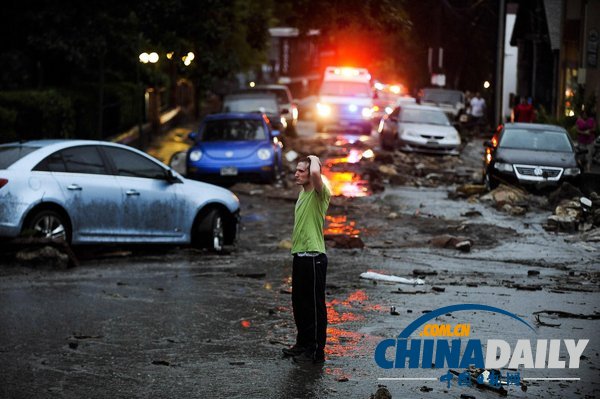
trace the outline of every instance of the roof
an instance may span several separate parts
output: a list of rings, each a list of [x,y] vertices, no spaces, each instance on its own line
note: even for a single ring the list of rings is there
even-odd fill
[[[228,99],[232,99],[255,98],[270,98],[274,100],[276,100],[276,95],[272,93],[268,93],[263,91],[252,92],[252,90],[247,90],[249,91],[238,92],[226,95],[224,99],[226,100]]]
[[[243,113],[237,112],[239,113],[223,113],[213,114],[209,115],[204,118],[205,121],[218,120],[244,119],[258,120],[262,120],[263,116],[261,112],[247,113]]]
[[[250,90],[258,90],[262,89],[275,90],[289,90],[287,86],[286,85],[276,84],[261,84],[249,89]]]
[[[67,146],[76,145],[115,145],[119,146],[122,144],[107,141],[93,140],[67,139],[44,139],[40,140],[30,140],[18,142],[13,142],[1,144],[1,146],[16,146],[39,147],[39,148],[58,145],[58,146],[69,145]]]
[[[430,110],[444,112],[440,107],[425,105],[423,105],[415,103],[403,103],[399,105],[398,106],[402,109],[411,109],[426,110]]]
[[[424,88],[421,90],[432,93],[435,92],[451,92],[463,94],[463,92],[459,90],[449,89],[438,88],[434,88],[430,87],[431,88]]]
[[[542,130],[546,131],[550,130],[560,132],[564,132],[565,130],[563,127],[555,125],[548,124],[530,123],[506,123],[504,126],[505,129],[510,128],[518,128],[530,130]]]

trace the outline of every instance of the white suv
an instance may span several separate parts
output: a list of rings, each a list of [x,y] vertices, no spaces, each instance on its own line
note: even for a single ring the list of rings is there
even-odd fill
[[[250,92],[265,92],[275,94],[282,116],[285,117],[287,124],[287,132],[290,133],[295,132],[298,118],[298,111],[297,106],[294,102],[290,91],[287,86],[276,84],[268,84],[264,85],[257,85],[252,88],[246,90]]]

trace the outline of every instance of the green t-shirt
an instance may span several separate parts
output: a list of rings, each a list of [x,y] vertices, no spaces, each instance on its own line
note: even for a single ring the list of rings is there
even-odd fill
[[[294,228],[292,236],[292,245],[291,254],[302,252],[316,252],[325,253],[325,247],[323,231],[325,216],[328,208],[331,194],[325,183],[320,194],[313,190],[306,192],[302,190],[296,203],[295,208],[295,217]]]

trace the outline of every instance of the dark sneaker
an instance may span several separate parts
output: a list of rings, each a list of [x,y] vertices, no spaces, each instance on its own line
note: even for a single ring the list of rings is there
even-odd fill
[[[318,355],[314,353],[306,352],[304,352],[299,355],[293,357],[293,361],[298,364],[323,364],[325,361],[324,355]]]
[[[303,353],[306,349],[306,348],[296,345],[293,346],[289,348],[283,348],[282,351],[283,355],[287,357],[292,356],[297,356]]]

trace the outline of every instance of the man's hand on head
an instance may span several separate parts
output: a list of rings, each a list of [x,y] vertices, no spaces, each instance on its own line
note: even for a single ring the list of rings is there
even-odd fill
[[[317,156],[313,155],[309,155],[308,158],[311,161],[310,166],[310,178],[314,189],[319,193],[321,193],[323,185],[321,174],[321,161]]]

